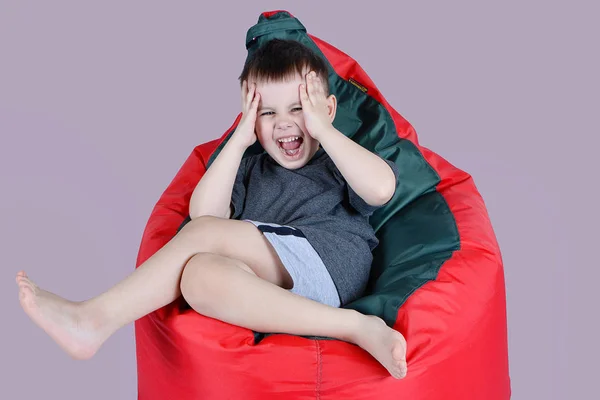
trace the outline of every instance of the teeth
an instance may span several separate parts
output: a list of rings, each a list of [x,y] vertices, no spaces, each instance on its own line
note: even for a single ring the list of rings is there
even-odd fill
[[[300,138],[297,136],[295,137],[293,137],[281,139],[277,140],[282,143],[285,142],[289,142],[294,141]]]

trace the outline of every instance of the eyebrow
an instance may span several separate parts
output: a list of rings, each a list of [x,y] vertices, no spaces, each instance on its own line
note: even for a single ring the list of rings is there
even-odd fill
[[[257,110],[257,111],[261,111],[265,109],[273,109],[273,107],[262,106],[259,106]],[[301,102],[295,102],[291,104],[290,103],[289,107],[296,106],[301,106]]]

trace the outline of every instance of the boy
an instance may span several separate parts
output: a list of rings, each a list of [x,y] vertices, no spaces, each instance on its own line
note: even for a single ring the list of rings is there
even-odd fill
[[[371,251],[378,243],[367,217],[377,208],[388,202],[396,191],[397,167],[365,149],[335,129],[332,124],[336,111],[336,97],[328,94],[327,68],[324,61],[296,41],[272,40],[257,51],[246,64],[241,76],[243,116],[231,137],[193,191],[189,208],[190,218],[173,239],[125,279],[103,294],[83,302],[72,302],[40,289],[21,271],[17,276],[21,304],[28,315],[74,358],[83,359],[93,356],[103,342],[119,328],[183,296],[190,306],[201,314],[257,331],[333,337],[356,344],[366,350],[397,379],[406,375],[406,342],[400,333],[390,328],[379,318],[339,307],[360,296],[366,285],[372,260]],[[244,151],[258,139],[265,153],[242,159]]]

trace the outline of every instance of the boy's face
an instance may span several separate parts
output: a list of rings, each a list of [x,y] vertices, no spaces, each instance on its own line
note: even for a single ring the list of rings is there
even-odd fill
[[[299,85],[306,83],[304,78],[297,73],[293,80],[289,80],[278,82],[257,82],[256,91],[261,95],[258,107],[256,125],[257,138],[269,155],[280,165],[289,169],[296,169],[305,165],[314,155],[319,148],[319,142],[312,138],[306,131],[300,96]]]

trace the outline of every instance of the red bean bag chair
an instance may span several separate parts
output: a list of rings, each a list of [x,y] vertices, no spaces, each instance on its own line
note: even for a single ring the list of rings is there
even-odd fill
[[[355,60],[324,41],[307,33],[300,21],[284,10],[261,13],[257,24],[249,29],[246,40],[248,55],[272,38],[295,39],[308,46],[328,62],[331,91],[338,98],[339,106],[334,126],[349,137],[384,158],[395,161],[401,171],[395,198],[369,218],[381,243],[375,250],[371,280],[364,296],[344,306],[367,314],[378,315],[407,338],[408,376],[397,381],[364,350],[352,344],[334,339],[255,332],[200,315],[179,300],[135,322],[139,400],[192,399],[322,399],[502,400],[510,398],[504,276],[500,251],[483,201],[470,176],[419,144],[413,127],[389,105],[375,85]],[[145,229],[137,261],[138,266],[168,242],[188,220],[189,199],[197,183],[240,121],[239,114],[233,124],[220,138],[200,145],[194,149],[155,206]],[[263,151],[258,142],[244,156]]]

